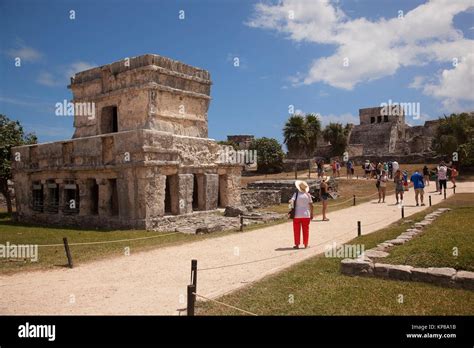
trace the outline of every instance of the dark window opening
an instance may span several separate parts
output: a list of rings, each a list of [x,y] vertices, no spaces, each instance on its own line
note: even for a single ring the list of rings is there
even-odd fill
[[[171,194],[171,190],[170,177],[168,176],[166,176],[165,189],[165,205],[164,203],[165,214],[170,214],[172,213]]]
[[[101,115],[101,134],[111,133],[118,132],[118,110],[117,106],[110,106],[102,108]]]
[[[90,188],[90,200],[91,200],[90,204],[91,214],[93,215],[97,215],[99,211],[99,187],[95,179],[89,179],[89,183],[88,187]]]
[[[381,123],[382,121],[382,116],[377,116],[377,123]]]
[[[195,173],[193,176],[193,201],[192,203],[193,211],[199,210],[198,191],[198,181],[197,176]]]
[[[64,200],[65,198],[63,212],[66,214],[75,214],[79,213],[79,190],[78,186],[73,182],[75,181],[67,181],[64,186]]]
[[[111,216],[115,216],[119,214],[118,194],[117,185],[117,179],[109,179],[111,192],[110,201]]]
[[[384,115],[384,122],[388,122],[389,120],[388,115]]]
[[[33,205],[32,209],[35,211],[43,212],[43,207],[44,203],[43,196],[43,185],[39,183],[34,183],[33,186],[33,195],[32,193],[33,201]]]
[[[372,124],[375,123],[375,117],[371,117],[370,119],[370,123]]]

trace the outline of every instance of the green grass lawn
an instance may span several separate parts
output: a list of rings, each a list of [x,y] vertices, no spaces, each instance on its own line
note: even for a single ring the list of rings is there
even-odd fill
[[[274,224],[280,223],[287,220],[280,220],[262,225],[253,225],[245,227],[244,232],[233,230],[208,234],[191,235],[182,233],[163,233],[140,230],[88,230],[84,229],[47,227],[15,223],[11,221],[7,213],[0,213],[0,244],[35,244],[41,245],[50,244],[62,244],[55,247],[38,247],[38,262],[31,262],[30,260],[0,259],[0,274],[9,274],[20,271],[48,269],[59,267],[65,267],[67,263],[63,242],[63,237],[67,237],[69,243],[76,243],[110,241],[156,236],[156,238],[91,245],[84,245],[70,246],[74,265],[106,258],[120,256],[129,248],[130,254],[153,249],[211,238],[219,237],[232,233],[243,233]]]
[[[410,242],[392,249],[389,256],[380,262],[395,264],[404,264],[421,267],[450,267],[470,271],[474,271],[474,238],[473,233],[474,227],[474,194],[465,194],[458,194],[451,200],[452,204],[452,211],[445,213],[436,219],[434,223],[426,228],[424,233]],[[457,247],[457,256],[453,252]]]
[[[237,291],[221,297],[217,300],[260,315],[474,315],[474,292],[467,290],[439,287],[424,283],[399,281],[365,277],[351,277],[340,274],[340,259],[326,257],[319,255]],[[426,214],[440,207],[450,207],[464,212],[464,206],[472,200],[473,194],[458,194],[453,197],[420,213],[411,216],[404,221],[399,221],[386,228],[371,234],[357,237],[347,244],[362,244],[369,249],[388,239],[392,239],[404,231],[415,222],[422,220]],[[210,302],[198,301],[196,310],[198,315],[243,315],[239,312]],[[403,302],[399,303],[402,295]],[[472,259],[467,261],[473,263]]]

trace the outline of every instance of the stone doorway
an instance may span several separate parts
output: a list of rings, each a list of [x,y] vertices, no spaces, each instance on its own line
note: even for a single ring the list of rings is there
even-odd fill
[[[101,134],[113,133],[118,132],[118,110],[117,106],[108,106],[103,108],[102,107],[101,116],[101,120],[100,124],[101,128]]]

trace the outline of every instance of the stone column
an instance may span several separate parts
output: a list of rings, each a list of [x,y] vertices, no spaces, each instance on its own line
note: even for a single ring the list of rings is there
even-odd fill
[[[86,179],[82,179],[77,181],[77,185],[79,190],[79,202],[77,202],[76,203],[76,207],[78,203],[79,203],[79,215],[82,216],[90,215],[91,213],[92,202],[91,191],[90,182]]]
[[[193,203],[193,199],[194,179],[193,174],[178,174],[178,199],[179,197],[178,208],[179,214],[192,213],[193,209],[192,205]]]
[[[64,188],[64,183],[63,179],[56,179],[55,182],[57,185],[59,198],[58,203],[58,214],[62,215],[63,214],[63,210],[66,204],[64,194],[65,193]]]
[[[223,207],[229,206],[228,201],[228,187],[227,189],[228,182],[227,175],[225,174],[223,175],[219,175],[219,187],[218,189],[219,193],[218,193],[220,200],[220,205]]]
[[[241,192],[240,179],[240,175],[231,174],[227,174],[227,205],[232,206],[237,206],[241,204]]]
[[[216,174],[204,174],[205,192],[205,205],[204,210],[213,210],[217,209],[219,186],[219,176]]]
[[[145,191],[145,200],[146,218],[155,218],[163,216],[165,212],[165,195],[166,175],[156,174],[153,177],[145,179],[144,187]]]

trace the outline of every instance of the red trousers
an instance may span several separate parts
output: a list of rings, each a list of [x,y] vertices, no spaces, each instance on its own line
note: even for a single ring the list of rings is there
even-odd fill
[[[300,242],[300,226],[302,227],[303,235],[303,243],[306,247],[308,245],[309,235],[309,230],[310,218],[294,218],[293,221],[294,239],[296,247],[297,246],[299,246]]]

